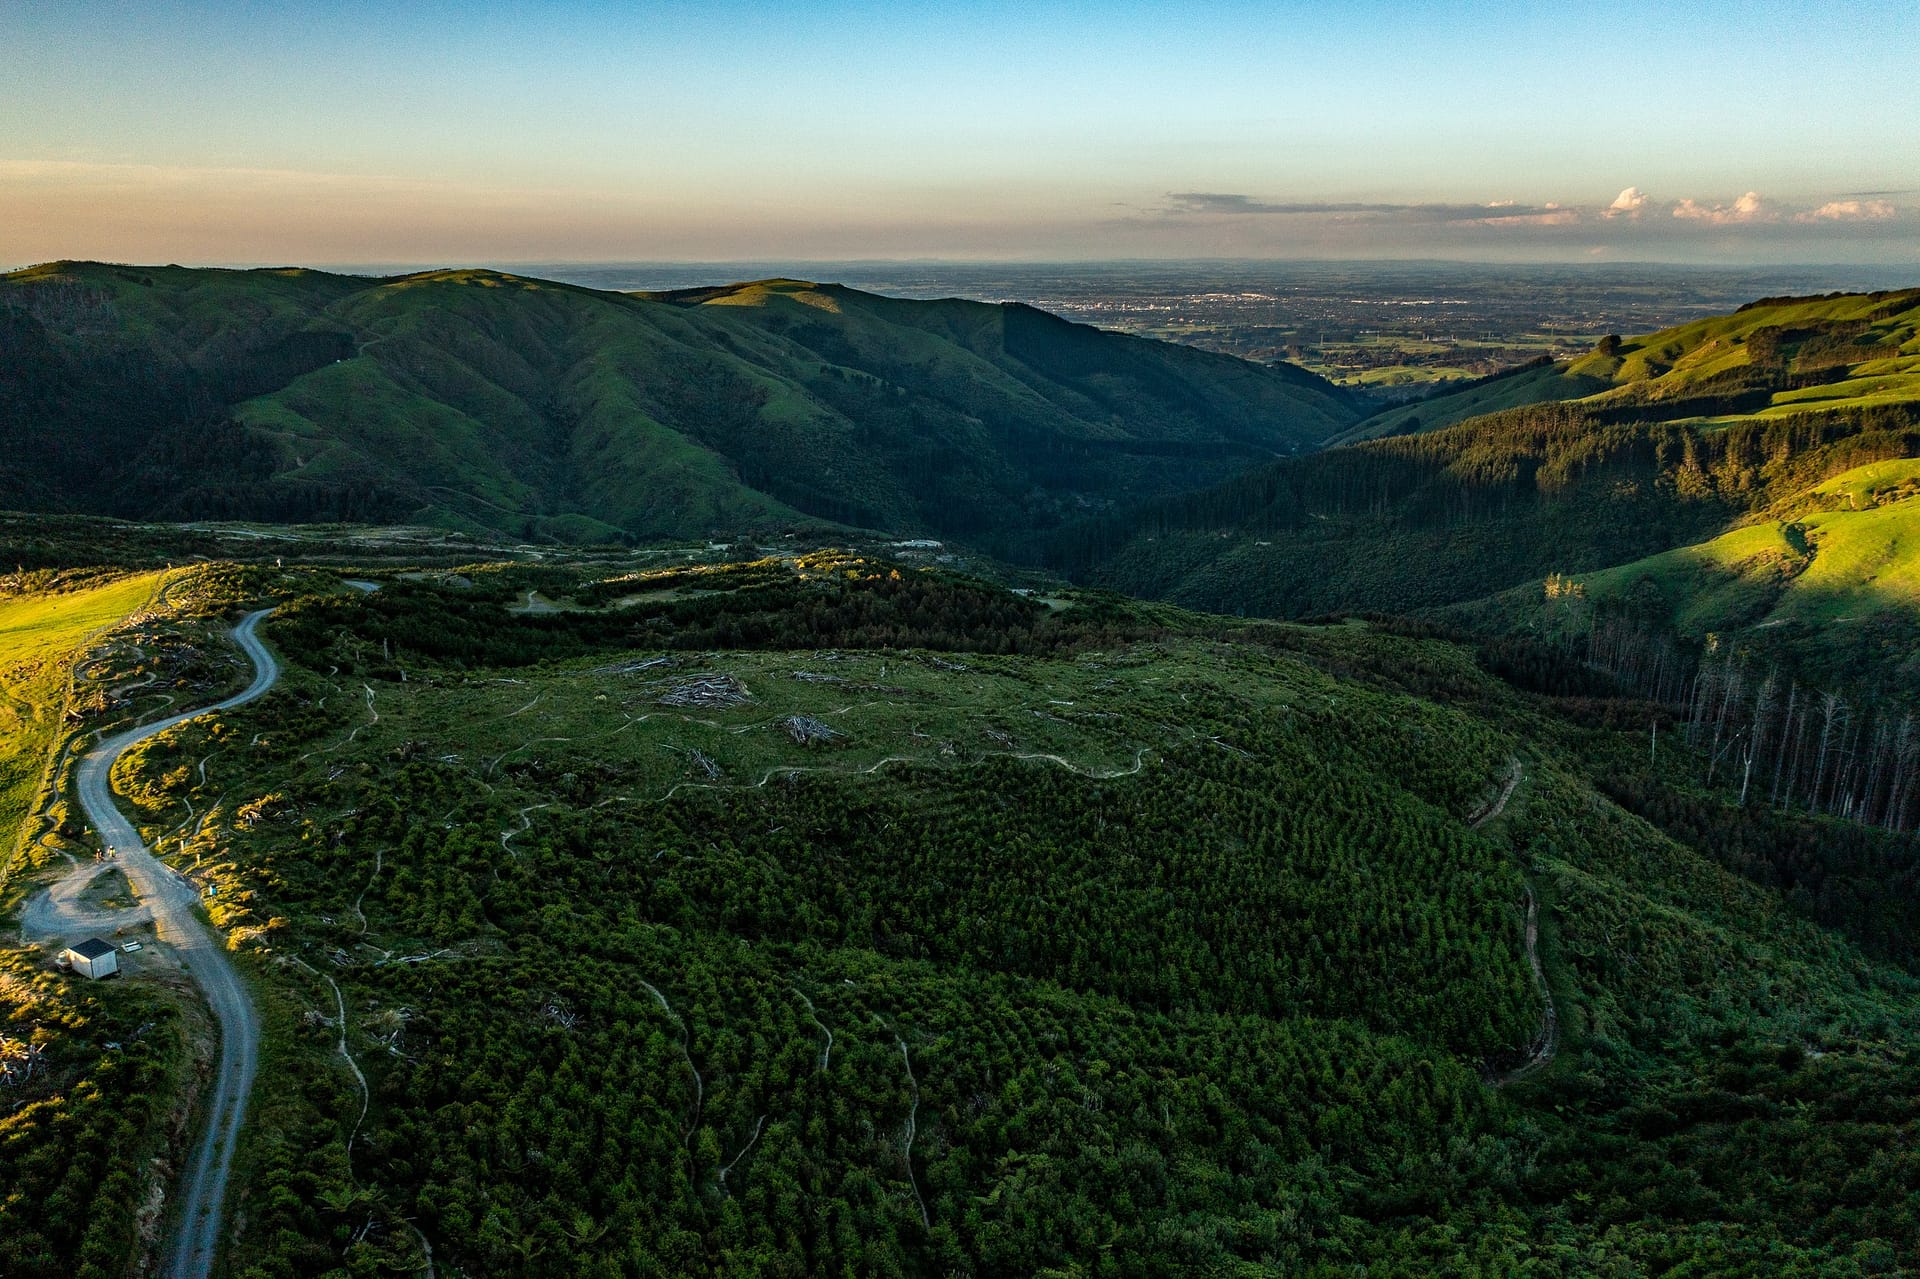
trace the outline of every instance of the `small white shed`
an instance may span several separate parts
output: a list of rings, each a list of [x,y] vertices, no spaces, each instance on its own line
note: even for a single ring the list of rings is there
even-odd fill
[[[74,971],[92,979],[104,978],[117,972],[118,968],[116,946],[97,938],[90,938],[68,948],[63,955]]]

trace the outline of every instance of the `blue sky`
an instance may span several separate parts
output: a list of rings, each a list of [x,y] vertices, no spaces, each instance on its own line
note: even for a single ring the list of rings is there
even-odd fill
[[[0,87],[0,263],[73,256],[202,262],[349,262],[904,257],[1045,259],[1216,256],[1919,262],[1920,98],[1910,52],[1920,45],[1920,6],[1908,1],[1823,4],[1011,4],[989,3],[108,4],[7,0],[0,14],[9,67]]]

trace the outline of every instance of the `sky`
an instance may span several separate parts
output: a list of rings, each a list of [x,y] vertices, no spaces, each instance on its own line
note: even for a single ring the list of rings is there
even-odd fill
[[[1495,3],[1123,3],[979,2],[438,3],[0,0],[0,267],[71,257],[200,264],[493,264],[543,262],[910,259],[1071,261],[1140,258],[1452,258],[1475,260],[1920,264],[1920,5],[1908,0]]]

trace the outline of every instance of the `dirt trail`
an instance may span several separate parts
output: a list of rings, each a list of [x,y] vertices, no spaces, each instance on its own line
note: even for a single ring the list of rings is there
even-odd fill
[[[1468,821],[1471,827],[1478,828],[1501,815],[1523,776],[1525,768],[1517,758],[1509,761],[1509,769],[1494,800]]]
[[[525,806],[518,811],[517,817],[520,824],[517,829],[503,830],[499,841],[503,852],[512,856],[511,841],[531,829],[530,812],[552,807],[551,802]]]
[[[914,1170],[912,1160],[912,1149],[917,1133],[917,1112],[920,1101],[917,1079],[913,1071],[907,1045],[896,1031],[895,1038],[903,1060],[911,1091],[911,1103],[904,1134],[903,1159],[923,1225],[923,1229],[931,1231],[930,1219]]]
[[[353,1146],[360,1129],[364,1124],[370,1105],[370,1089],[367,1079],[348,1047],[348,1023],[343,994],[335,981],[327,974],[318,974],[325,980],[332,991],[336,1002],[338,1034],[337,1051],[357,1081],[361,1100],[360,1110],[346,1143],[346,1155],[349,1175],[358,1180],[352,1169]]]
[[[829,1068],[834,1039],[833,1033],[820,1019],[811,999],[796,986],[789,986],[803,1002],[813,1023],[825,1035],[825,1042],[818,1059],[818,1073],[825,1073]]]
[[[1558,1019],[1557,1010],[1539,953],[1539,919],[1537,898],[1530,884],[1525,890],[1524,948],[1536,988],[1543,1002],[1542,1024],[1522,1064],[1513,1070],[1491,1078],[1495,1087],[1504,1086],[1538,1069],[1552,1060],[1558,1049]],[[1509,770],[1494,800],[1469,822],[1477,829],[1501,815],[1524,775],[1523,764],[1516,758],[1510,762]]]
[[[744,1147],[725,1165],[718,1170],[718,1182],[723,1195],[727,1193],[726,1180],[732,1170],[760,1139],[768,1116],[764,1114],[757,1119],[752,1135]]]
[[[642,980],[637,983],[654,998],[662,1009],[675,1023],[680,1031],[682,1055],[695,1085],[694,1103],[686,1120],[683,1141],[690,1141],[698,1125],[704,1102],[704,1080],[692,1058],[689,1032],[685,1022],[674,1010],[662,992],[648,982]]]
[[[1550,1062],[1557,1052],[1559,1032],[1557,1010],[1538,952],[1539,927],[1537,898],[1530,885],[1525,892],[1525,951],[1534,980],[1543,1002],[1542,1025],[1522,1064],[1494,1080],[1495,1086],[1503,1086],[1529,1074]]]

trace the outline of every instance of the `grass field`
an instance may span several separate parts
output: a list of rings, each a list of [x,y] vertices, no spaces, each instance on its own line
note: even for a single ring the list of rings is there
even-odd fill
[[[207,1033],[197,1008],[151,980],[80,983],[53,970],[48,951],[0,935],[0,1066],[11,1067],[0,1090],[0,1274],[52,1271],[108,1279],[152,1264],[157,1194],[192,1099],[180,1086],[191,1074],[193,1037]],[[38,829],[35,806],[58,762],[77,662],[93,648],[90,641],[156,601],[166,572],[113,577],[10,579],[0,611],[0,904],[7,904],[28,878],[12,874],[23,845]],[[124,904],[125,879],[112,875],[89,895],[91,905]]]
[[[1850,469],[1815,486],[1794,503],[1794,507],[1815,510],[1831,510],[1862,511],[1920,495],[1920,458],[1895,458]]]
[[[0,600],[0,855],[0,869],[10,869],[26,831],[27,819],[38,797],[60,732],[74,663],[90,636],[138,611],[154,597],[164,573],[146,573],[60,593],[23,595]]]
[[[1769,516],[1704,541],[1571,578],[1580,602],[1543,622],[1541,586],[1536,582],[1442,611],[1450,620],[1477,628],[1516,631],[1583,625],[1589,610],[1625,611],[1696,643],[1710,634],[1788,659],[1804,675],[1909,699],[1920,662],[1920,459],[1893,459],[1847,470],[1776,504]]]
[[[1920,473],[1920,460],[1900,459],[1851,470],[1820,485],[1812,494],[1858,507],[1815,511],[1797,519],[1765,522],[1738,528],[1717,538],[1578,578],[1592,599],[1620,597],[1641,583],[1651,583],[1669,603],[1681,633],[1695,635],[1742,626],[1776,626],[1792,622],[1811,624],[1858,621],[1881,611],[1920,609],[1920,497],[1899,495]]]

